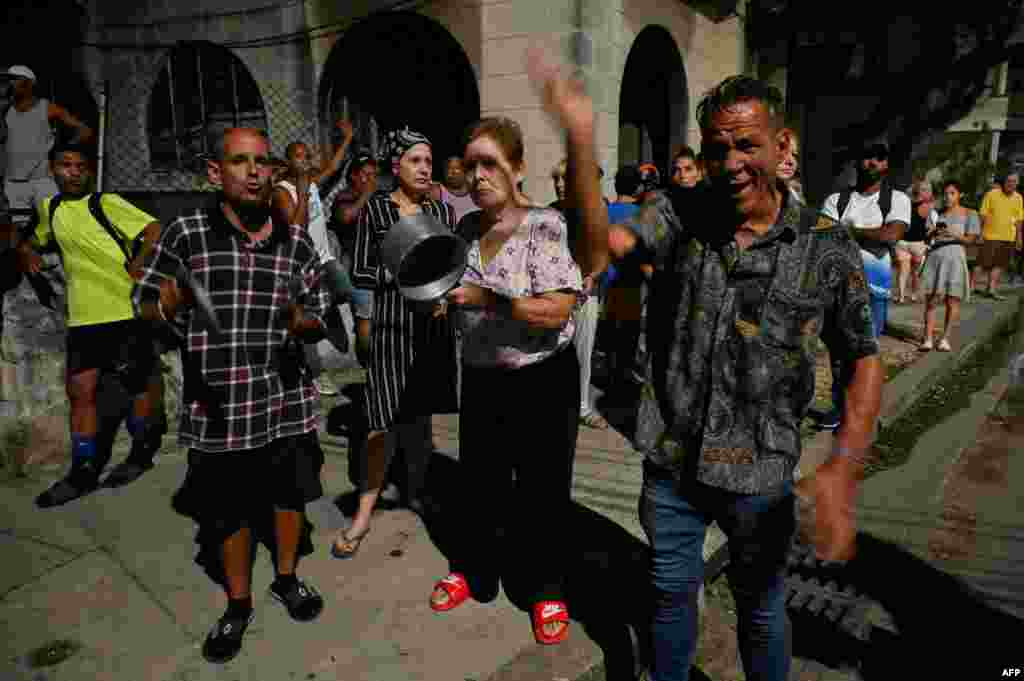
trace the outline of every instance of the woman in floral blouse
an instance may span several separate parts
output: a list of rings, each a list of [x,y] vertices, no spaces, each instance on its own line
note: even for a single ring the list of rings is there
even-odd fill
[[[457,228],[470,245],[467,269],[460,286],[447,296],[462,331],[462,392],[460,416],[460,478],[459,539],[451,555],[450,574],[436,585],[430,601],[434,610],[447,611],[471,598],[486,603],[498,596],[503,552],[496,536],[511,492],[513,514],[521,523],[514,535],[523,563],[523,578],[531,592],[533,630],[538,643],[558,643],[567,636],[569,618],[563,595],[564,550],[570,506],[570,490],[580,404],[579,366],[574,349],[572,313],[582,290],[581,274],[568,249],[566,223],[558,211],[526,205],[515,189],[525,170],[522,133],[517,123],[505,118],[485,118],[473,126],[468,134],[464,162],[473,198],[482,211],[466,215]]]

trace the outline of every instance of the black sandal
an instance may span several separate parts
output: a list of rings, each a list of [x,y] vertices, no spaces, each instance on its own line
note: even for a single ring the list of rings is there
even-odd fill
[[[297,580],[285,590],[278,590],[272,583],[269,589],[271,595],[285,606],[291,618],[297,621],[307,622],[315,619],[321,614],[324,604],[323,599],[314,587],[305,583],[301,580]]]
[[[216,664],[223,664],[235,658],[241,649],[243,636],[254,615],[250,614],[246,617],[230,618],[226,615],[220,618],[213,629],[208,635],[202,647],[202,656],[209,662]]]

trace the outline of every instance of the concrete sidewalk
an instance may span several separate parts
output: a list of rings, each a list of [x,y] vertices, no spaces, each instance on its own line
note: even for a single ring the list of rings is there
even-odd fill
[[[184,475],[185,455],[169,435],[155,469],[125,489],[100,491],[64,507],[42,511],[31,500],[63,471],[57,466],[34,470],[29,478],[0,484],[0,539],[5,559],[0,575],[0,626],[6,635],[0,645],[0,677],[29,681],[113,680],[196,681],[219,679],[270,681],[290,679],[531,681],[606,676],[617,679],[634,665],[632,631],[640,621],[638,592],[614,586],[643,583],[644,545],[637,518],[641,460],[617,432],[582,429],[576,463],[574,525],[569,538],[575,552],[570,577],[570,609],[576,619],[567,644],[543,648],[534,643],[527,614],[503,593],[493,605],[470,604],[444,616],[430,611],[427,598],[435,580],[445,574],[447,563],[436,536],[408,511],[380,512],[358,556],[349,562],[331,559],[326,547],[345,521],[333,497],[351,490],[347,477],[344,437],[322,436],[327,459],[323,479],[330,496],[310,506],[317,552],[302,562],[298,571],[322,590],[328,605],[318,622],[294,624],[264,590],[273,576],[265,550],[258,557],[254,578],[257,613],[239,658],[222,668],[203,662],[198,647],[224,606],[223,596],[194,564],[193,524],[170,509],[170,499]],[[959,353],[932,353],[905,370],[885,389],[889,413],[899,413],[919,384],[937,380],[955,364]],[[979,302],[965,308],[961,346],[987,336],[1014,308],[1013,303]],[[435,417],[436,470],[443,481],[457,455],[457,416]],[[800,470],[812,470],[831,435],[823,434],[809,443]],[[70,657],[52,666],[32,666],[33,653],[49,647]],[[911,323],[920,310],[893,307],[893,324]],[[128,452],[122,433],[114,461]]]

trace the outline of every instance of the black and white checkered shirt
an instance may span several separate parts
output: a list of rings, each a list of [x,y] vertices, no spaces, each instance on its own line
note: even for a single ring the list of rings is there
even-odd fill
[[[225,335],[217,341],[188,308],[179,315],[186,333],[183,355],[185,393],[180,412],[179,443],[202,452],[238,451],[259,448],[279,438],[314,431],[318,416],[318,397],[304,363],[301,345],[288,335],[286,309],[294,290],[307,315],[321,322],[330,302],[329,294],[319,286],[317,273],[320,261],[305,228],[275,226],[271,236],[255,246],[224,217],[218,193],[207,206],[191,215],[179,217],[166,227],[131,297],[138,315],[141,303],[157,301],[161,281],[175,275],[183,265],[207,288]]]

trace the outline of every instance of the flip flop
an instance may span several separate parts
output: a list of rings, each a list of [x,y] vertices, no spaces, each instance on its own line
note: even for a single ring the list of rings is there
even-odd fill
[[[341,546],[336,542],[332,543],[331,550],[331,555],[337,559],[351,559],[356,555],[363,541],[369,533],[369,528],[361,536],[354,538],[350,538],[346,532],[343,532],[341,537],[342,541]]]
[[[568,635],[569,614],[566,605],[560,601],[542,601],[535,604],[532,611],[532,621],[535,638],[539,644],[548,645],[560,643],[566,639]],[[562,621],[566,625],[560,629],[559,633],[551,636],[544,631],[544,625]]]
[[[463,575],[459,573],[452,573],[435,584],[434,591],[441,589],[447,593],[448,599],[444,604],[436,604],[431,597],[430,604],[431,609],[437,612],[443,612],[451,610],[460,605],[470,598],[471,595],[468,583]]]

